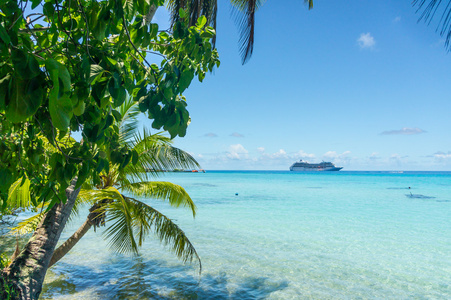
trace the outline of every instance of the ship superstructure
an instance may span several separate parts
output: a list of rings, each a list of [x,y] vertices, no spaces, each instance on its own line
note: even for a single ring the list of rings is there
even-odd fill
[[[344,167],[336,167],[333,163],[329,162],[323,162],[315,164],[316,163],[309,163],[305,161],[300,160],[299,162],[295,162],[290,168],[290,171],[338,171],[342,169]]]

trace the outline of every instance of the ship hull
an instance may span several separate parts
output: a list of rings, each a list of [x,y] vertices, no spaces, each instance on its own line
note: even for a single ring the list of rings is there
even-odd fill
[[[329,171],[339,171],[343,168],[341,167],[320,168],[315,168],[297,167],[291,167],[290,170],[291,171],[309,172]]]

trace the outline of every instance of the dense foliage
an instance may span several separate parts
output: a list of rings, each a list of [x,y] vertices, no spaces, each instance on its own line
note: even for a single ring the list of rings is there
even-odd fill
[[[118,109],[122,116],[121,121],[113,123],[119,128],[119,144],[139,153],[137,165],[129,164],[122,168],[118,165],[109,164],[99,175],[98,184],[94,185],[92,179],[88,179],[83,185],[72,211],[72,216],[81,215],[81,207],[90,207],[85,221],[75,233],[54,251],[50,264],[51,266],[69,252],[92,227],[107,226],[102,237],[108,240],[112,250],[123,253],[138,252],[146,237],[152,233],[163,243],[168,246],[180,258],[186,261],[198,260],[201,268],[200,259],[194,247],[181,228],[172,220],[159,211],[150,206],[151,201],[167,201],[173,207],[187,207],[195,217],[196,206],[186,191],[180,186],[169,182],[155,181],[157,177],[174,168],[190,169],[200,167],[193,157],[187,152],[172,146],[172,140],[162,133],[149,134],[148,129],[138,130],[138,119],[139,111],[137,103],[128,98]],[[27,208],[33,207],[28,194],[29,185],[26,179],[24,184],[20,188],[18,182],[14,183],[9,194],[9,205]],[[36,230],[37,225],[44,218],[44,210],[38,210],[36,214],[18,223],[13,232],[19,234],[31,233]],[[111,149],[106,146],[101,149],[108,155]],[[144,197],[147,201],[139,201]],[[55,151],[49,148],[48,152]]]
[[[50,209],[56,202],[65,201],[64,192],[71,179],[78,176],[77,188],[88,178],[99,178],[98,174],[112,163],[122,167],[138,161],[138,153],[119,143],[119,130],[116,124],[123,117],[117,108],[130,96],[153,121],[152,128],[167,130],[172,137],[185,135],[190,120],[185,97],[181,95],[196,75],[201,82],[206,73],[219,65],[218,55],[209,42],[215,33],[213,28],[206,26],[206,19],[202,16],[194,26],[188,27],[184,11],[180,11],[181,18],[171,30],[160,30],[157,24],[152,24],[148,13],[151,8],[163,4],[161,0],[41,0],[25,1],[7,0],[0,3],[0,203],[2,209],[7,207],[6,201],[9,187],[19,178],[30,179],[31,200],[36,205],[51,200]],[[58,150],[51,155],[44,155],[46,142]],[[81,133],[82,140],[77,141],[69,136],[75,132]],[[110,152],[101,151],[103,145],[108,145]]]

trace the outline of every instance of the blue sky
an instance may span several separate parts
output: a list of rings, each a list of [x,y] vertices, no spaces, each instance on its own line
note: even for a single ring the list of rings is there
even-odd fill
[[[175,140],[175,146],[189,152],[208,170],[287,170],[294,161],[301,159],[312,162],[331,161],[347,170],[451,170],[451,120],[449,116],[451,111],[451,54],[444,49],[444,40],[436,31],[436,22],[428,26],[418,20],[419,16],[411,6],[410,1],[386,1],[366,0],[338,1],[327,0],[314,2],[314,9],[309,11],[301,0],[267,1],[258,12],[256,19],[256,32],[254,54],[248,63],[242,66],[238,50],[238,30],[232,17],[229,1],[219,0],[217,43],[221,65],[201,83],[194,82],[185,93],[192,120],[186,136]],[[163,28],[167,22],[167,13],[160,8],[155,18]],[[150,122],[144,121],[144,126],[150,126]]]

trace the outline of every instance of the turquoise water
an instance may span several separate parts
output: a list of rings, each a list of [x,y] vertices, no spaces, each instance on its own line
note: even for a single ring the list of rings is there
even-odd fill
[[[100,232],[89,232],[71,252],[48,272],[42,299],[335,299],[451,299],[451,173],[405,173],[349,172],[317,173],[216,171],[204,173],[168,173],[161,179],[183,185],[198,206],[198,213],[194,221],[187,209],[173,209],[164,203],[147,200],[156,208],[176,220],[193,243],[202,259],[203,271],[199,277],[197,264],[184,265],[154,239],[148,239],[139,256],[118,255],[110,251]],[[82,218],[68,226],[63,238],[67,238],[82,222]]]

